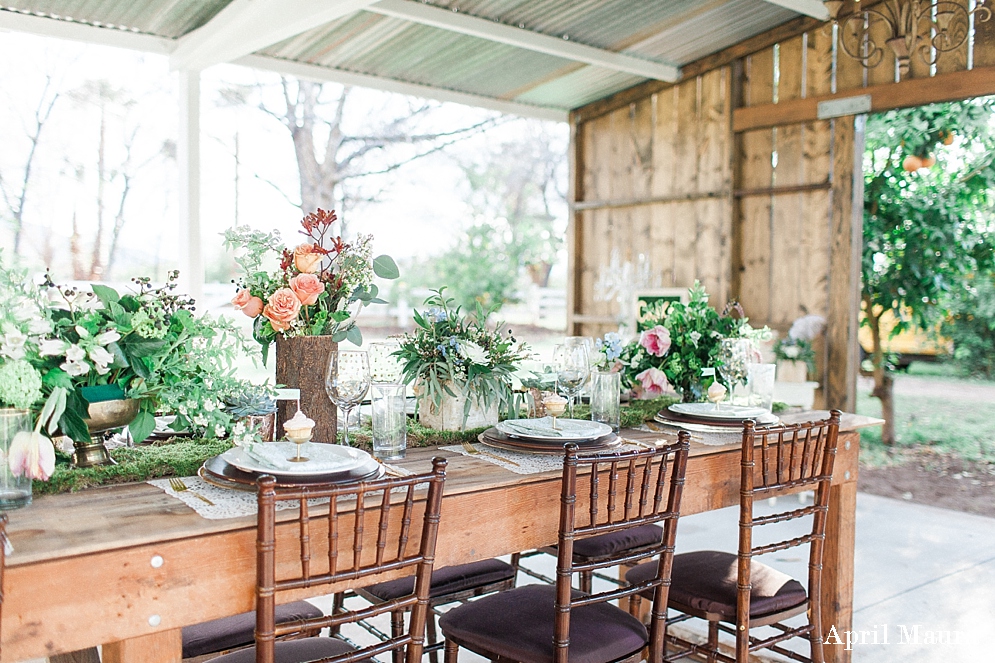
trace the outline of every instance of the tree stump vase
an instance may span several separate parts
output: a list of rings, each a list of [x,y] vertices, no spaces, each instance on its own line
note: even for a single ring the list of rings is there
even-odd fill
[[[279,386],[300,390],[300,405],[303,412],[316,422],[312,442],[335,443],[337,439],[337,408],[329,399],[325,390],[325,377],[330,353],[338,348],[330,335],[317,336],[301,336],[290,338],[276,337],[276,381]],[[275,439],[281,439],[284,435],[283,423],[295,415],[297,406],[296,402],[280,400],[278,406]]]
[[[447,394],[443,394],[442,405],[438,407],[426,396],[419,393],[420,389],[416,388],[416,394],[419,398],[419,422],[425,427],[437,430],[450,431],[460,431],[470,429],[482,428],[496,425],[499,419],[498,406],[496,402],[487,408],[480,407],[476,401],[471,402],[469,412],[464,423],[464,411],[466,399],[455,387],[451,387],[458,395],[454,397]]]

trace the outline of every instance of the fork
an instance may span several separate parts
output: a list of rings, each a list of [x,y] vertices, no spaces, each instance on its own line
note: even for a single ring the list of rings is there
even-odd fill
[[[189,492],[209,505],[214,506],[216,505],[207,498],[195,491],[189,489],[182,479],[174,477],[168,479],[173,491],[178,493],[186,491]]]
[[[520,466],[517,462],[491,453],[489,452],[476,449],[469,441],[464,440],[461,444],[466,452],[470,455],[484,455],[497,460],[516,466]]]

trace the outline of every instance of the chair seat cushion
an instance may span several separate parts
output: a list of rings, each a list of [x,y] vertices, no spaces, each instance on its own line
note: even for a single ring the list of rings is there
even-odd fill
[[[485,586],[493,583],[512,579],[515,575],[515,569],[510,565],[495,558],[472,563],[441,568],[433,571],[430,589],[430,598],[436,598]],[[415,576],[409,576],[365,587],[364,592],[384,601],[390,600],[412,594],[414,590]]]
[[[547,585],[529,585],[484,597],[448,611],[438,620],[444,635],[462,643],[470,650],[530,663],[551,663],[554,659],[554,621],[555,587]],[[570,637],[569,660],[573,663],[602,663],[622,658],[642,649],[648,641],[646,627],[637,619],[609,603],[600,603],[573,608],[570,615]],[[573,596],[582,596],[580,592],[573,591]]]
[[[182,650],[184,659],[223,651],[252,644],[254,640],[254,632],[256,616],[254,611],[182,628]],[[317,618],[323,615],[321,610],[305,601],[276,606],[276,623],[282,623],[307,618]]]
[[[685,606],[698,610],[719,614],[723,620],[733,622],[736,618],[738,559],[736,554],[716,551],[699,551],[676,555],[673,560],[672,583],[669,593],[670,606]],[[755,560],[751,560],[751,589],[750,618],[757,618],[801,605],[807,600],[806,590],[801,583],[787,575]],[[626,575],[626,580],[633,584],[650,580],[656,572],[657,566],[654,561],[632,568]],[[650,597],[652,592],[644,592]]]
[[[616,532],[575,540],[573,548],[574,558],[591,559],[611,556],[626,550],[635,549],[658,544],[662,541],[663,529],[659,526],[650,524],[626,529]]]
[[[355,651],[354,647],[339,639],[326,637],[314,637],[297,640],[275,642],[275,663],[302,663],[340,655]],[[255,647],[250,647],[212,659],[209,663],[255,663]],[[376,663],[376,661],[369,660],[365,663]]]

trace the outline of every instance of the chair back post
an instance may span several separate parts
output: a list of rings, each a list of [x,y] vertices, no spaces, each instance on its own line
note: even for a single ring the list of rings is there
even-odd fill
[[[258,514],[257,538],[256,627],[255,631],[256,649],[256,663],[275,663],[275,540],[276,536],[275,523],[275,489],[276,479],[268,474],[257,479],[257,491]]]
[[[433,477],[430,483],[426,503],[425,525],[422,531],[420,554],[421,559],[416,575],[415,592],[417,600],[411,611],[409,632],[411,641],[407,648],[406,663],[417,663],[421,661],[424,644],[425,625],[428,614],[428,606],[438,530],[441,517],[441,509],[447,461],[438,457],[433,460]]]
[[[556,578],[556,594],[554,622],[554,663],[567,663],[569,647],[569,626],[571,603],[576,496],[577,462],[578,445],[572,443],[565,446],[563,477],[561,488],[561,501]],[[594,467],[592,473],[597,471]]]
[[[3,582],[6,557],[6,551],[8,540],[6,530],[9,518],[6,512],[0,512],[0,623],[2,623],[2,605],[4,601],[4,597]]]
[[[817,509],[813,518],[813,540],[810,546],[809,572],[810,622],[813,628],[810,634],[810,640],[812,644],[813,659],[820,663],[822,659],[822,631],[821,600],[812,601],[811,597],[821,595],[821,584],[825,535],[832,478],[837,450],[838,433],[842,412],[834,408],[831,412],[826,432],[827,438],[820,471],[821,479],[816,490],[815,503]]]
[[[659,559],[658,577],[665,579],[655,588],[651,611],[649,655],[648,661],[662,661],[665,653],[667,609],[671,584],[672,570],[680,505],[682,500],[690,441],[690,433],[684,429],[677,433],[681,451],[676,455],[671,472],[667,511],[673,513],[675,517],[667,518],[664,524],[663,540],[665,545]]]
[[[751,562],[754,490],[754,470],[755,466],[754,447],[756,437],[754,420],[747,420],[744,425],[741,462],[739,538],[737,585],[737,594],[736,657],[738,661],[748,661],[749,649],[749,627],[750,597],[752,589],[750,569]]]

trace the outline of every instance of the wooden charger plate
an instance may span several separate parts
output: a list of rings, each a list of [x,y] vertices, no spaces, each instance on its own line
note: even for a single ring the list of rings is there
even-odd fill
[[[255,491],[257,478],[263,474],[239,470],[219,456],[215,456],[205,461],[197,474],[206,482],[219,487]],[[375,468],[371,470],[361,467],[348,471],[318,475],[294,477],[272,475],[277,479],[276,487],[295,488],[314,484],[335,483],[349,483],[379,479],[386,472],[381,464],[377,463]]]
[[[582,452],[588,452],[612,449],[621,445],[621,441],[615,433],[584,441],[567,440],[562,442],[551,440],[547,442],[512,437],[492,427],[478,435],[478,441],[486,445],[515,452],[550,454],[562,455],[566,444],[572,442],[576,443]]]

